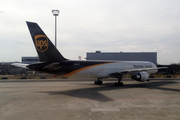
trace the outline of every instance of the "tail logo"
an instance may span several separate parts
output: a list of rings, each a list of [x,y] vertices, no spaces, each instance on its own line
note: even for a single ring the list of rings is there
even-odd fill
[[[43,52],[47,50],[48,48],[48,40],[47,36],[43,35],[37,35],[36,34],[35,39],[34,43],[35,41],[35,46],[38,51]]]

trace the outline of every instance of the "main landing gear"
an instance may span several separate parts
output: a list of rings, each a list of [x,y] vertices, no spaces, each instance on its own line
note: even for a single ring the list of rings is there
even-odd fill
[[[103,78],[98,78],[95,82],[94,80],[94,84],[98,85],[102,85],[104,83],[100,80]]]
[[[118,75],[117,78],[118,78],[118,82],[115,82],[114,85],[117,86],[123,86],[123,82],[121,82],[122,78],[122,75]],[[94,80],[94,84],[97,85],[102,85],[103,83],[101,79],[103,78],[98,78],[95,82]]]
[[[122,78],[122,75],[118,75],[117,78],[118,78],[118,82],[115,82],[114,85],[117,86],[123,86],[123,82],[121,82]]]

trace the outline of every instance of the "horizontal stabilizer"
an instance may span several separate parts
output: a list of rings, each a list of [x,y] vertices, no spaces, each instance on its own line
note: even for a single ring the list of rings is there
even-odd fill
[[[14,66],[23,68],[28,69],[27,66],[28,65],[30,64],[18,63],[12,63],[14,64],[10,64]]]

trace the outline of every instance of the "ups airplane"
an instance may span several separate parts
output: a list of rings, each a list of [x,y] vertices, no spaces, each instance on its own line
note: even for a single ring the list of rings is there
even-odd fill
[[[97,80],[93,83],[96,84],[102,84],[102,79],[105,78],[117,78],[119,82],[115,82],[115,86],[120,86],[124,84],[120,81],[122,80],[122,76],[129,75],[131,76],[131,78],[137,81],[141,82],[148,81],[149,79],[149,75],[152,74],[156,73],[159,69],[163,69],[164,67],[157,68],[156,65],[150,62],[142,61],[104,61],[82,60],[71,60],[67,59],[64,57],[62,55],[52,43],[47,36],[38,25],[37,23],[30,22],[26,22],[28,27],[34,44],[40,60],[40,62],[31,64],[15,63],[12,64],[12,65],[20,67],[34,70],[48,73],[58,75],[63,77],[61,78],[97,78]]]

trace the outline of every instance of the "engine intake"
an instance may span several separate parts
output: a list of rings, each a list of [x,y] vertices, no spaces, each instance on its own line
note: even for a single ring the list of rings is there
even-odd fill
[[[137,74],[132,76],[131,78],[137,81],[142,82],[150,80],[149,79],[149,74],[146,72],[141,72],[137,73]]]

